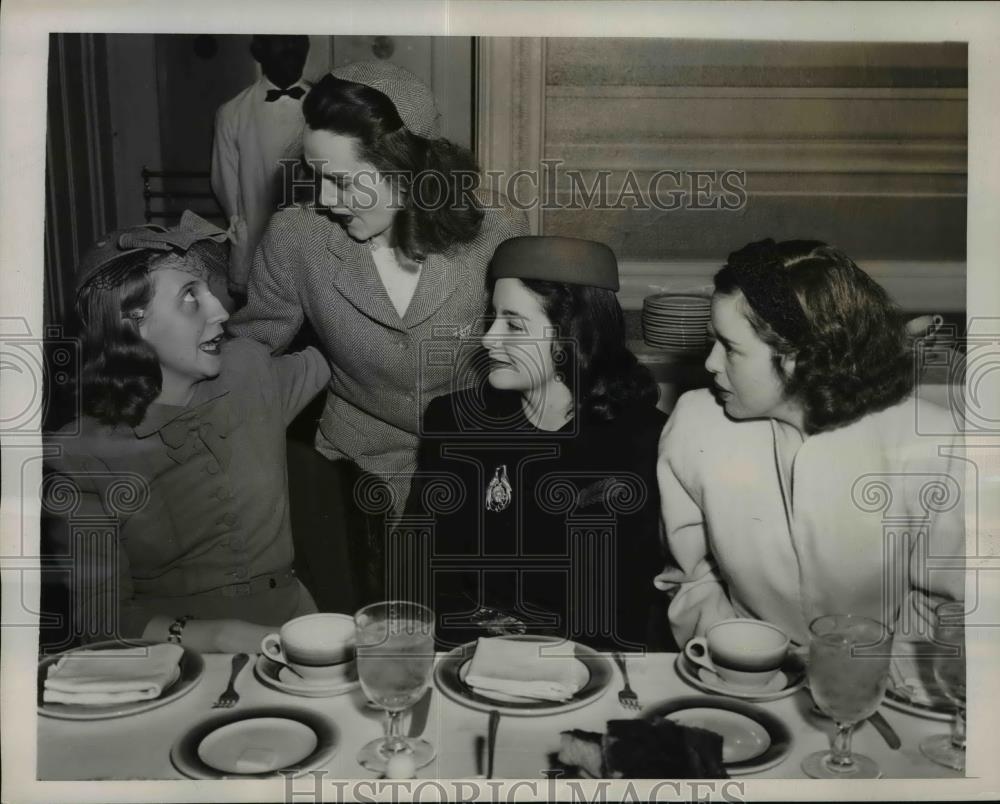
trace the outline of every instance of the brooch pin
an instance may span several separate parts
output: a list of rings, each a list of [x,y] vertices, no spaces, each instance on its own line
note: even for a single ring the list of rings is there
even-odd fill
[[[508,478],[506,465],[501,465],[496,468],[494,476],[487,486],[485,504],[487,511],[498,512],[505,510],[510,504],[512,497],[512,489]]]

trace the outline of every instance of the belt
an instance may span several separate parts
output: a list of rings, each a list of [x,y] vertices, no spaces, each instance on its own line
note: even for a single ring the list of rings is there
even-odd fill
[[[230,584],[208,590],[198,594],[205,595],[220,595],[226,597],[240,597],[254,594],[285,586],[295,581],[295,570],[290,568],[285,570],[253,577],[247,581]]]

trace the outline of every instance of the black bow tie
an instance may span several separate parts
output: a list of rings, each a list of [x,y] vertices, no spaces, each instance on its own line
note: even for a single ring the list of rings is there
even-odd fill
[[[265,101],[272,102],[283,96],[288,96],[295,100],[300,100],[305,93],[305,89],[300,86],[294,86],[284,89],[272,89],[267,91]]]

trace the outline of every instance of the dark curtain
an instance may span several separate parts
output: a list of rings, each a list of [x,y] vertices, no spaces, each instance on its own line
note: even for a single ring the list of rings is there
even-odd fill
[[[79,357],[73,309],[75,272],[81,257],[91,245],[116,224],[105,34],[51,34],[49,41],[47,104],[44,245],[45,390],[42,410],[44,429],[55,429],[75,416]],[[41,599],[40,642],[44,649],[59,649],[68,646],[71,635],[68,618],[66,559],[54,554],[53,521],[43,508],[41,520],[41,549],[43,560]]]
[[[113,161],[105,34],[51,34],[49,42],[46,147],[45,276],[45,312],[47,325],[66,325],[72,320],[73,278],[80,258],[93,243],[115,225]]]

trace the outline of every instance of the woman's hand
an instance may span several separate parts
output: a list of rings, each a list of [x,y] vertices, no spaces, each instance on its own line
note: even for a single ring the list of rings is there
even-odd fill
[[[680,584],[687,579],[686,574],[680,568],[668,565],[658,574],[654,577],[653,582],[654,586],[660,591],[665,592],[676,592]]]
[[[277,630],[278,626],[266,626],[235,619],[215,619],[207,620],[191,619],[184,626],[181,632],[181,645],[202,653],[236,653],[241,652],[252,654],[259,652],[262,639],[267,634]],[[163,615],[152,618],[146,628],[142,638],[156,642],[168,641],[169,627],[174,620]]]

